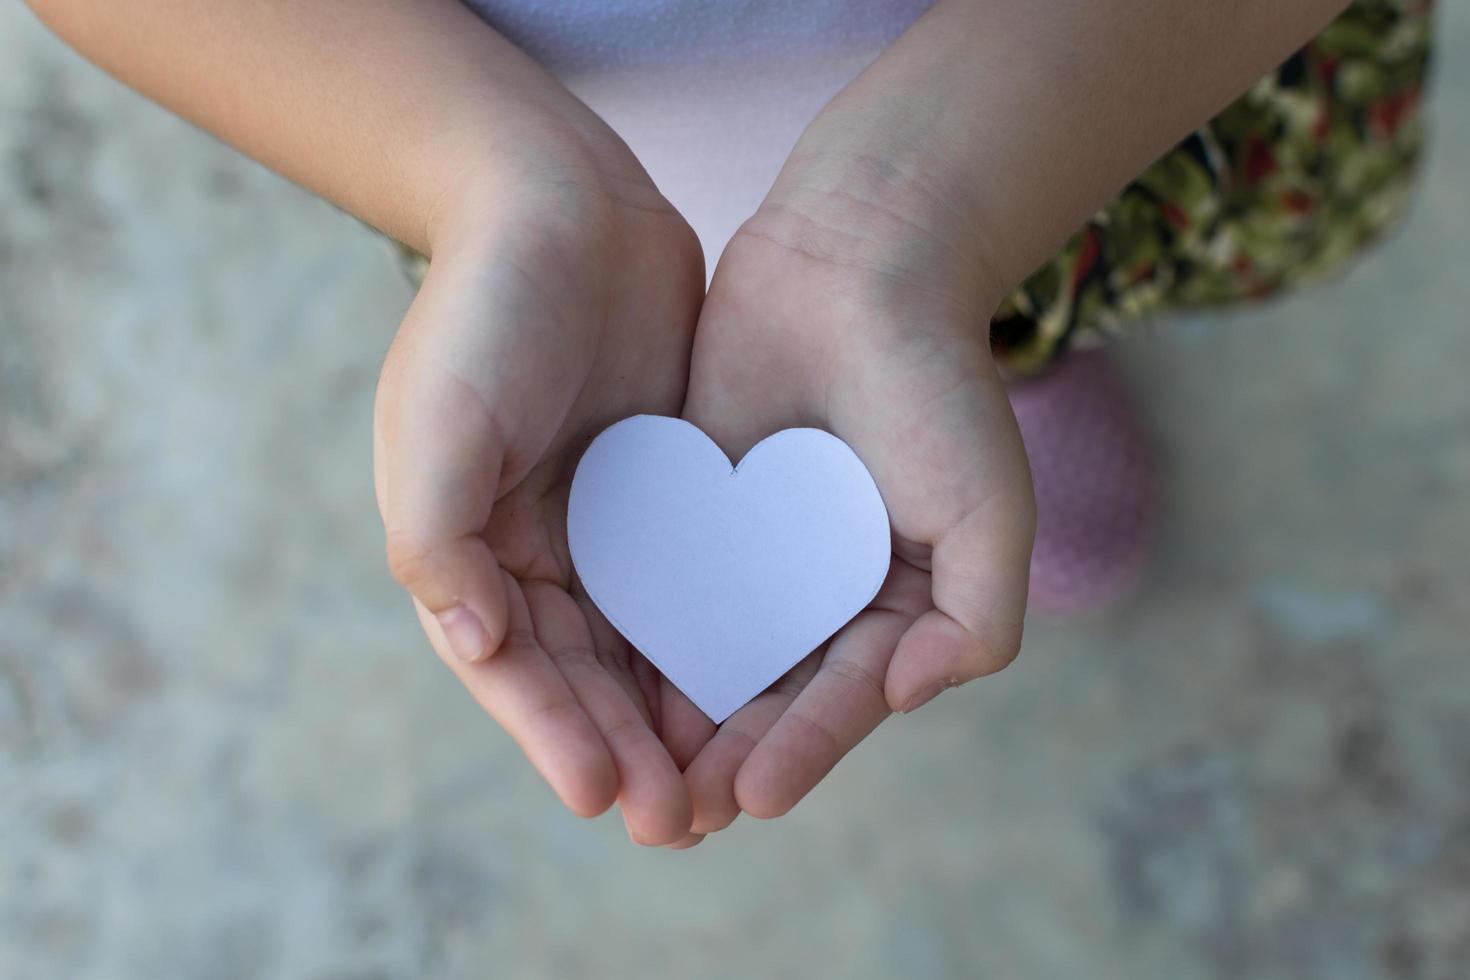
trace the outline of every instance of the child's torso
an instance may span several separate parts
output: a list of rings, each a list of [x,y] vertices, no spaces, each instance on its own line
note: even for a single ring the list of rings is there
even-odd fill
[[[562,77],[620,69],[709,61],[766,61],[793,56],[884,44],[898,34],[926,9],[933,0],[468,0],[469,5],[501,32]]]

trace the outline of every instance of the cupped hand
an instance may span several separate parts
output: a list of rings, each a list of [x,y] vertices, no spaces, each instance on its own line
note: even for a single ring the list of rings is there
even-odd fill
[[[891,712],[912,710],[947,688],[998,670],[1015,658],[1021,638],[1035,516],[1030,477],[1018,430],[988,347],[988,319],[1000,296],[965,228],[951,225],[943,210],[889,203],[879,179],[871,195],[848,186],[830,191],[775,192],[730,243],[720,262],[697,327],[686,413],[737,461],[759,438],[791,426],[820,426],[845,440],[870,468],[889,511],[894,541],[888,579],[871,605],[779,682],[723,723],[686,770],[698,834],[719,830],[743,811],[762,818],[786,813]]]
[[[571,476],[581,451],[604,426],[635,413],[677,414],[685,393],[691,338],[704,288],[702,254],[691,230],[632,162],[615,173],[575,154],[521,165],[511,172],[466,172],[467,193],[446,196],[435,211],[431,268],[385,359],[375,410],[375,484],[385,525],[390,568],[409,593],[434,649],[479,702],[506,728],[566,805],[577,814],[593,815],[619,802],[631,837],[642,844],[668,844],[686,837],[692,816],[680,768],[714,728],[604,621],[577,584],[566,543],[566,507]]]

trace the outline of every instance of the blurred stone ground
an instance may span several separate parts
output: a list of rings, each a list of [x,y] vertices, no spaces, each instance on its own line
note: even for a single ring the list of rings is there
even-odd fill
[[[383,567],[369,477],[369,410],[377,365],[409,295],[378,243],[345,218],[123,91],[49,39],[18,4],[0,8],[0,978],[823,977],[1460,979],[1470,974],[1470,514],[1470,4],[1445,4],[1435,152],[1411,224],[1344,281],[1248,314],[1175,323],[1120,350],[1165,452],[1168,508],[1160,554],[1142,597],[1121,610],[1065,627],[1036,622],[1016,667],[882,729],[787,820],[740,823],[689,854],[640,851],[628,844],[615,814],[588,824],[563,814],[511,744],[431,657]]]

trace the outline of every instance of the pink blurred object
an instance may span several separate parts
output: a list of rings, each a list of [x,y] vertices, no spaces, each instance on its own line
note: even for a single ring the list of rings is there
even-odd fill
[[[1079,614],[1093,611],[1124,596],[1136,586],[1148,555],[1155,525],[1155,473],[1153,455],[1121,383],[1101,350],[1067,354],[1044,376],[1012,383],[1008,392],[1022,432],[1032,472],[1037,504],[1037,532],[1030,573],[1030,609],[1055,614]]]

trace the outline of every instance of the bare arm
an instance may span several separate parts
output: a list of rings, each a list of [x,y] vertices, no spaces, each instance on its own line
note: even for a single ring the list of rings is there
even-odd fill
[[[832,249],[840,251],[862,240],[903,241],[901,225],[924,225],[968,262],[978,258],[994,271],[993,288],[1009,288],[1052,254],[1072,231],[1147,165],[1304,44],[1346,7],[1345,0],[941,0],[828,107],[809,128],[777,186],[772,200],[833,227]],[[934,254],[912,248],[900,261],[932,263]],[[867,227],[874,218],[894,234]]]
[[[272,168],[421,251],[430,249],[429,223],[437,205],[475,173],[567,165],[580,157],[609,156],[614,136],[583,106],[529,59],[455,0],[145,0],[126,4],[99,4],[83,0],[28,0],[35,13],[63,39],[112,75]]]
[[[792,425],[820,425],[846,440],[869,466],[889,511],[895,544],[889,579],[875,601],[782,685],[732,716],[686,769],[698,834],[720,829],[741,812],[769,818],[788,811],[891,711],[912,711],[945,689],[999,670],[1019,653],[1036,511],[1024,447],[987,342],[986,321],[1009,290],[1134,175],[1308,40],[1344,5],[1340,0],[941,0],[812,122],[763,205],[725,250],[700,315],[685,412],[735,456],[768,432]]]
[[[133,87],[435,259],[385,360],[374,412],[374,473],[390,568],[412,597],[429,642],[470,692],[504,726],[570,809],[590,816],[618,801],[633,839],[655,845],[679,840],[688,832],[690,804],[677,766],[655,731],[645,689],[632,682],[636,655],[589,606],[578,603],[565,542],[566,483],[587,436],[626,414],[677,412],[687,377],[689,337],[703,292],[702,256],[693,235],[613,132],[527,58],[454,0],[146,0],[112,5],[80,0],[31,0],[36,11],[63,38]]]

